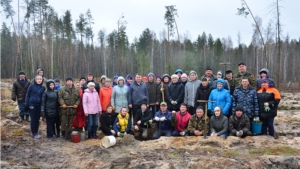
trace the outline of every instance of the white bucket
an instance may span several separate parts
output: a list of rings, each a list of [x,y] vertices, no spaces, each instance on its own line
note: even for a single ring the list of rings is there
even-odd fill
[[[116,140],[114,136],[105,136],[101,139],[101,143],[104,148],[108,148],[115,145],[116,144]]]

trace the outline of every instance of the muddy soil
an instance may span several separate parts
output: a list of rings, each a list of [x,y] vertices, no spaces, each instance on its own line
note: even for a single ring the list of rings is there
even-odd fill
[[[157,140],[140,141],[136,140],[130,134],[122,139],[118,138],[115,146],[106,149],[101,146],[101,139],[103,135],[100,130],[98,133],[99,139],[94,139],[86,140],[79,143],[73,143],[60,138],[53,140],[46,138],[46,127],[45,122],[41,121],[40,129],[41,139],[31,139],[30,128],[29,122],[19,122],[17,117],[6,117],[9,113],[16,114],[17,110],[16,104],[10,100],[9,92],[10,84],[1,83],[1,168],[98,168],[110,169],[127,168],[172,168],[170,169],[195,168],[256,168],[281,169],[285,168],[300,169],[300,110],[298,107],[300,104],[300,94],[282,93],[283,97],[278,114],[275,120],[275,127],[279,135],[278,139],[268,136],[258,136],[242,138],[230,137],[226,139],[209,137],[205,139],[201,137],[162,137]]]

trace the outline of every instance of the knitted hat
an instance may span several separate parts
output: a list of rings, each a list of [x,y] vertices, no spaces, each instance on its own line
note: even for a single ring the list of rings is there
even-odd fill
[[[233,73],[232,70],[226,70],[225,74],[228,74]]]
[[[157,76],[156,79],[161,79],[161,77],[159,76]]]
[[[174,78],[179,79],[178,75],[177,74],[173,74],[171,77],[172,80]]]
[[[145,76],[143,76],[142,79],[142,81],[148,81],[148,78]]]
[[[243,106],[239,105],[237,107],[236,105],[235,111],[242,111],[243,113],[244,109]]]
[[[204,111],[204,108],[202,106],[198,106],[196,109],[196,110],[200,109]]]
[[[207,65],[206,70],[212,70],[212,69],[209,65],[208,67]]]
[[[175,74],[179,73],[183,74],[183,71],[181,69],[177,69],[175,72]]]
[[[73,78],[72,77],[68,77],[67,79],[66,77],[66,81],[70,81],[69,80],[73,81]]]
[[[222,71],[218,71],[217,74],[218,76],[218,74],[222,76]]]
[[[118,79],[118,76],[114,76],[114,79]]]
[[[54,81],[55,82],[56,82],[60,83],[60,79],[59,78],[55,78]]]
[[[269,78],[264,78],[263,80],[262,78],[262,83],[269,83]]]
[[[89,82],[87,85],[87,87],[94,86],[95,86],[95,83],[93,82]]]
[[[246,66],[245,62],[241,62],[238,64],[238,66],[242,65]]]
[[[152,75],[154,78],[154,74],[151,72],[149,72],[147,76],[148,77]]]
[[[183,77],[187,78],[187,74],[183,73],[181,76],[181,78],[185,78]]]
[[[85,77],[81,77],[79,81],[81,81],[83,78],[86,82],[86,78]]]
[[[20,72],[19,70],[19,75],[25,75],[25,72],[21,70]]]

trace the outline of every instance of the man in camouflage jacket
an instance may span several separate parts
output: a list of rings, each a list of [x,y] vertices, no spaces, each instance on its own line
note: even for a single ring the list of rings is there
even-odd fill
[[[241,84],[243,78],[248,78],[249,80],[250,85],[254,87],[256,87],[256,81],[254,77],[251,73],[247,71],[247,67],[245,63],[243,62],[242,62],[238,64],[239,73],[235,76],[235,79],[239,82],[237,83]]]

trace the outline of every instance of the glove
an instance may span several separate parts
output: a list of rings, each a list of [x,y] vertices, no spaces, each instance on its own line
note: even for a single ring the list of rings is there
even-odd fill
[[[172,103],[174,106],[175,102],[176,101],[171,101],[171,105]]]
[[[24,109],[25,112],[28,112],[29,108],[28,106],[25,106]]]
[[[120,137],[124,137],[124,134],[119,132],[118,133],[119,138]]]
[[[159,121],[161,119],[159,117],[155,117],[154,119],[155,121]]]
[[[174,101],[175,106],[177,103],[177,101]]]
[[[241,130],[236,132],[237,137],[242,137],[243,135],[243,131]]]
[[[260,120],[259,117],[255,117],[254,116],[253,121],[258,122]]]
[[[160,120],[160,121],[164,121],[166,118],[165,117],[161,117]]]
[[[68,108],[67,107],[66,104],[63,104],[61,107],[64,109]]]
[[[268,106],[264,106],[264,110],[265,112],[269,112],[270,111],[270,107]]]
[[[74,107],[73,108],[77,109],[78,106],[76,104],[72,106]]]
[[[182,137],[183,136],[185,135],[185,131],[183,131],[179,133]]]

